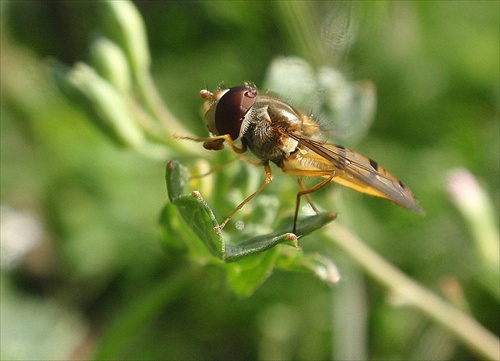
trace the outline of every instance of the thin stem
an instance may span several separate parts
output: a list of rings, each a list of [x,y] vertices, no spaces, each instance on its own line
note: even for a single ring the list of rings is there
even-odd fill
[[[380,256],[366,245],[361,239],[347,228],[337,223],[331,228],[330,239],[333,244],[341,248],[351,257],[372,277],[391,291],[407,304],[411,305],[430,317],[439,324],[446,328],[473,350],[486,359],[498,360],[500,355],[500,340],[471,317],[458,310],[418,284]]]

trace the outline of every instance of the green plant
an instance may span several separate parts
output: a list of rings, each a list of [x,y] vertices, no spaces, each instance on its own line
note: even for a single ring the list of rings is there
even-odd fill
[[[404,275],[374,252],[354,232],[347,213],[326,227],[333,217],[328,213],[304,219],[304,225],[318,231],[299,241],[306,252],[296,250],[297,240],[288,238],[285,231],[290,228],[293,199],[282,194],[293,194],[292,183],[277,179],[272,188],[254,200],[220,236],[211,231],[217,225],[213,212],[220,217],[227,215],[241,199],[253,191],[263,176],[262,172],[254,172],[252,165],[231,165],[213,175],[197,180],[188,181],[189,175],[180,163],[170,162],[166,173],[169,201],[165,192],[165,206],[160,216],[160,236],[167,253],[184,254],[195,271],[215,265],[225,272],[228,288],[238,296],[249,296],[268,278],[274,268],[306,271],[329,283],[337,282],[339,275],[330,255],[340,249],[378,283],[388,289],[397,304],[411,306],[427,315],[484,358],[494,359],[497,355],[498,340],[471,318],[443,301]],[[52,63],[54,78],[62,91],[76,106],[87,112],[88,118],[111,140],[120,146],[139,152],[145,157],[180,159],[196,175],[210,167],[201,158],[210,159],[210,164],[223,164],[229,160],[230,152],[214,155],[191,143],[171,140],[171,134],[189,134],[190,130],[163,104],[149,72],[150,58],[144,26],[140,17],[130,2],[100,2],[104,32],[91,44],[92,66],[81,63],[69,68],[59,63]],[[271,89],[304,106],[318,109],[329,117],[335,117],[356,142],[365,135],[373,117],[375,92],[369,82],[352,83],[348,81],[333,67],[322,66],[327,56],[314,38],[305,36],[302,54],[309,54],[308,60],[292,57],[274,59],[269,68],[263,88]],[[152,319],[159,310],[166,307],[189,280],[185,269],[162,283],[145,295],[136,312],[126,313],[110,327],[103,341],[97,357],[114,356],[127,341],[126,337]],[[293,31],[300,34],[310,34],[311,23],[299,14],[307,13],[303,3],[280,5],[282,11]],[[488,261],[494,268],[486,267],[482,278],[486,289],[498,299],[494,258]],[[329,250],[328,256],[307,252],[311,243],[321,244]],[[332,195],[327,201],[321,202],[322,209],[330,210]],[[195,189],[208,198],[206,202],[196,193],[194,198],[190,193]],[[348,99],[346,107],[338,106],[341,99]],[[236,227],[237,219],[244,223],[243,230]],[[201,220],[193,218],[194,211],[203,216]],[[490,245],[495,245],[495,237],[488,237]],[[475,222],[471,229],[480,229]]]

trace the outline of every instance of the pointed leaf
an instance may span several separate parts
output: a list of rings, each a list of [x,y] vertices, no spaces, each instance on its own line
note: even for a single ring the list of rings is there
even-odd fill
[[[214,231],[219,228],[219,226],[212,211],[211,210],[198,192],[194,191],[192,195],[186,196],[181,196],[175,199],[173,203],[177,208],[182,217],[189,227],[191,227],[212,254],[220,259],[225,259],[225,247],[220,235]]]
[[[237,246],[230,245],[226,245],[226,255],[223,260],[226,262],[233,262],[257,253],[260,253],[266,251],[280,243],[291,242],[294,246],[298,247],[297,240],[297,236],[292,233],[273,232],[275,233],[260,236],[252,238]]]
[[[57,85],[63,94],[77,106],[84,110],[89,115],[89,119],[111,139],[115,141],[118,145],[128,147],[139,147],[144,141],[144,135],[133,114],[130,110],[126,99],[113,85],[99,75],[93,68],[86,64],[81,62],[70,68],[56,62],[52,66],[52,74]]]

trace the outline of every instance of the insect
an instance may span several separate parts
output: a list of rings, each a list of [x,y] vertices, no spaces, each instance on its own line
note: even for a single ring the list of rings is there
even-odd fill
[[[308,196],[332,181],[360,192],[387,199],[403,207],[421,214],[425,213],[417,203],[413,194],[400,180],[374,161],[342,146],[330,144],[319,139],[320,127],[311,117],[303,114],[286,102],[274,96],[260,95],[256,87],[247,83],[243,85],[219,90],[213,93],[205,89],[200,91],[201,97],[207,100],[204,105],[206,111],[205,117],[209,131],[213,136],[207,138],[175,137],[179,139],[187,139],[203,143],[204,148],[212,150],[223,150],[225,142],[238,154],[242,154],[248,149],[260,159],[265,171],[265,182],[233,211],[220,226],[221,230],[234,214],[264,189],[272,180],[271,161],[285,173],[298,176],[298,182],[301,189],[296,196],[296,204],[293,227],[295,234],[301,196],[306,196],[314,211],[318,211]],[[309,189],[304,186],[301,179],[306,176],[322,177],[322,181]],[[241,142],[241,146],[234,143],[238,138]]]

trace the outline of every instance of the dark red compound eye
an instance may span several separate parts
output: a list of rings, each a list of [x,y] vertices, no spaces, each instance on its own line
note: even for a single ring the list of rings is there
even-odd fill
[[[238,138],[240,131],[242,122],[244,117],[256,101],[257,89],[246,85],[230,88],[221,98],[217,104],[215,112],[215,124],[219,135],[228,134],[234,140]]]

